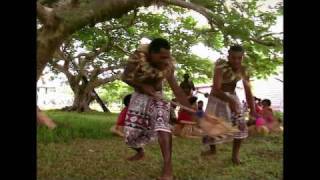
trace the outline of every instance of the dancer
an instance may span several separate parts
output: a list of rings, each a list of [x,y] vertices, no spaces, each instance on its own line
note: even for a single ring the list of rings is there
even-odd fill
[[[187,98],[183,91],[179,86],[174,76],[174,60],[170,52],[170,45],[168,41],[161,38],[156,38],[148,45],[141,45],[133,55],[129,57],[128,63],[123,74],[122,80],[134,88],[135,91],[132,95],[125,121],[125,126],[124,130],[125,134],[125,141],[127,145],[137,152],[136,154],[128,159],[129,161],[139,160],[144,157],[144,151],[143,146],[145,145],[157,136],[164,161],[162,175],[157,179],[165,180],[169,180],[173,179],[171,159],[172,149],[172,136],[169,122],[170,116],[170,103],[166,102],[162,100],[163,81],[166,79],[172,90],[178,102],[190,108],[192,106],[187,102]]]
[[[250,109],[250,113],[252,116],[256,116],[253,98],[249,82],[249,77],[245,69],[242,64],[243,59],[244,55],[244,50],[242,46],[238,45],[233,45],[235,46],[231,46],[228,52],[228,60],[219,59],[216,63],[214,71],[213,87],[210,93],[207,106],[205,112],[211,114],[218,116],[231,123],[239,128],[240,132],[235,134],[233,142],[232,161],[235,164],[240,164],[239,152],[241,143],[248,135],[248,131],[241,110],[241,105],[237,96],[235,92],[237,82],[242,79],[243,83],[247,102]],[[223,143],[225,141],[219,141],[209,136],[204,136],[202,140],[203,144],[208,146],[211,148],[207,151],[202,153],[202,155],[211,155],[216,153],[216,144]]]

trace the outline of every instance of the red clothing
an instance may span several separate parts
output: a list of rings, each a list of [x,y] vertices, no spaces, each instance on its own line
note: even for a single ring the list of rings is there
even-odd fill
[[[118,117],[117,124],[119,126],[124,126],[125,119],[128,109],[128,107],[125,107],[121,112]]]
[[[255,105],[256,113],[261,115],[262,113],[262,107],[256,104]]]
[[[184,110],[180,110],[178,114],[178,122],[182,121],[181,120],[185,121],[189,121],[192,122],[193,121],[192,118],[192,114]]]
[[[265,119],[267,123],[272,123],[274,120],[273,114],[273,110],[270,108],[267,108],[263,109],[261,113],[263,114],[264,118]]]

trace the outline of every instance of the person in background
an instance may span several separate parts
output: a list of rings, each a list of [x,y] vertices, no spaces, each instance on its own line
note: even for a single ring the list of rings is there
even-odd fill
[[[243,110],[245,112],[249,111],[248,110],[248,106],[246,102],[247,101],[242,100]]]
[[[204,112],[203,107],[203,102],[201,99],[199,102],[198,100],[197,107],[198,111],[200,111]]]
[[[172,127],[172,130],[174,126],[177,122],[176,110],[177,106],[175,104],[171,103],[170,104],[170,120],[169,124],[170,123]],[[170,101],[175,102],[176,102],[176,98],[174,98]]]
[[[190,75],[188,74],[184,74],[184,79],[180,84],[180,86],[188,97],[191,97],[193,93],[193,92],[195,89],[194,82],[193,84],[192,80],[188,79],[190,78]]]
[[[262,110],[261,113],[263,118],[264,118],[266,125],[268,128],[270,132],[276,132],[280,131],[280,126],[279,122],[276,118],[273,113],[273,111],[271,107],[271,101],[269,99],[265,99],[261,101],[262,106]]]
[[[112,126],[110,130],[112,133],[121,137],[124,137],[123,131],[124,129],[125,120],[128,109],[128,107],[130,102],[131,96],[131,94],[127,95],[126,95],[123,100],[123,103],[125,106],[122,110],[119,115],[115,126]]]
[[[261,99],[256,97],[254,97],[255,103],[255,105],[256,113],[261,115],[262,109]]]

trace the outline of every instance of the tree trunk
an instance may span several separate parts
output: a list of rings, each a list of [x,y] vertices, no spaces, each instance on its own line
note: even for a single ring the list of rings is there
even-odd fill
[[[89,106],[91,101],[92,101],[92,91],[85,91],[84,88],[80,88],[76,94],[75,95],[74,101],[71,110],[73,111],[82,112],[86,112],[90,110]]]
[[[109,112],[111,111],[107,108],[102,100],[98,95],[94,89],[92,92],[94,96],[95,99],[99,105],[100,105],[104,112]]]
[[[94,98],[101,107],[102,108],[104,112],[109,112],[111,111],[107,108],[102,100],[98,95],[94,89],[92,91],[92,96],[93,94]],[[88,81],[87,77],[83,76],[82,78],[84,83],[88,85],[89,82]]]
[[[43,70],[47,64],[47,62],[51,59],[54,52],[57,47],[59,47],[60,43],[62,43],[63,39],[63,36],[54,37],[52,33],[48,32],[45,31],[47,30],[39,30],[37,37],[37,75],[36,73],[37,82],[40,77],[43,71]],[[40,111],[39,107],[37,105],[37,123],[40,124],[45,125],[51,129],[55,128],[57,126],[56,125],[53,120],[46,116],[41,112]]]
[[[63,25],[59,25],[59,26],[56,31],[49,28],[45,28],[38,30],[37,37],[37,80],[39,79],[43,71],[43,70],[47,64],[52,58],[53,54],[57,48],[61,45],[64,40],[66,36],[66,33],[64,29]]]

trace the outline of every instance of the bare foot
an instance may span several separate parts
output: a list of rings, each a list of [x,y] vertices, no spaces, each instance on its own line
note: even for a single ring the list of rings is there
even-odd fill
[[[140,160],[144,158],[144,152],[139,152],[137,153],[131,157],[127,158],[128,161],[136,161]]]
[[[238,165],[243,164],[242,161],[240,161],[239,157],[234,157],[233,156],[232,161],[234,165]]]

